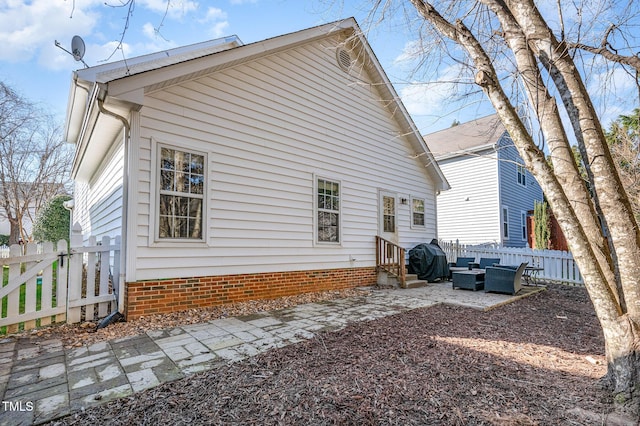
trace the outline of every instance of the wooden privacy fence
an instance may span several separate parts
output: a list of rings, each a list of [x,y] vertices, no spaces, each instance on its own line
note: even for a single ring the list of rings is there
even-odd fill
[[[69,323],[88,321],[107,316],[112,310],[117,308],[114,291],[118,290],[120,238],[103,237],[99,243],[95,237],[91,237],[83,244],[82,230],[77,224],[73,229],[69,247],[63,239],[55,245],[53,243],[14,245],[10,247],[9,257],[0,259],[2,270],[2,286],[0,290],[0,299],[2,303],[0,327],[6,327],[6,332],[10,333],[65,321]]]
[[[570,252],[554,250],[535,250],[530,248],[500,247],[488,245],[467,245],[454,242],[439,241],[438,243],[445,253],[449,262],[455,262],[457,257],[475,257],[478,261],[481,257],[494,258],[500,258],[500,263],[512,265],[527,262],[529,266],[542,268],[537,274],[536,278],[545,281],[559,282],[577,285],[583,285],[583,281],[578,268]]]

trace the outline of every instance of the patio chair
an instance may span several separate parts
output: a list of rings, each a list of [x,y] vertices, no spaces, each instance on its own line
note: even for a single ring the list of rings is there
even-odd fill
[[[480,260],[478,264],[479,269],[485,269],[489,266],[493,266],[500,263],[500,259],[498,258],[480,258]]]
[[[452,280],[452,272],[457,271],[465,270],[469,269],[469,264],[475,262],[475,258],[471,257],[457,257],[456,262],[451,262],[448,264],[449,268],[449,280]]]
[[[471,263],[475,262],[475,258],[473,257],[457,257],[457,259],[455,263],[450,261],[449,266],[452,267],[463,267],[468,268],[468,264]]]
[[[485,275],[484,292],[493,292],[506,293],[514,295],[520,290],[522,285],[521,282],[523,273],[528,263],[529,262],[524,262],[517,266],[500,265],[498,266],[490,266],[485,269]]]

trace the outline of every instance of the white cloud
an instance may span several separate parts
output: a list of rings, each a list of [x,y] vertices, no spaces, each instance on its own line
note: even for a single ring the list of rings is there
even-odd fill
[[[99,0],[83,2],[84,9],[77,5],[73,11],[70,2],[64,2],[45,0],[34,0],[30,2],[14,1],[5,2],[0,9],[0,56],[0,61],[17,62],[25,62],[39,56],[39,61],[53,68],[61,62],[67,62],[56,58],[55,52],[65,54],[54,46],[54,39],[60,41],[61,45],[70,51],[70,40],[74,34],[88,34],[96,23],[99,16],[90,11],[92,4],[100,3]]]
[[[213,25],[213,27],[209,30],[209,34],[214,38],[218,38],[227,35],[226,29],[229,27],[229,23],[225,21],[223,22],[219,22]]]
[[[207,31],[210,37],[217,38],[226,35],[225,32],[229,25],[227,18],[227,13],[221,9],[213,7],[209,7],[206,13],[203,18],[198,21],[203,24],[209,29]]]
[[[221,20],[226,20],[227,18],[227,13],[222,10],[218,8],[213,7],[209,7],[205,16],[199,21],[204,22],[211,22]]]
[[[194,11],[198,10],[198,3],[193,1],[179,1],[173,0],[169,2],[166,0],[137,0],[137,4],[154,12],[162,14],[166,12],[169,17],[173,19],[178,19]]]
[[[420,116],[427,116],[440,117],[449,112],[459,93],[458,85],[461,79],[460,72],[460,66],[451,66],[446,68],[435,78],[428,82],[412,82],[401,88],[399,95],[410,114]]]
[[[412,63],[417,60],[418,56],[422,53],[424,53],[424,48],[421,40],[413,40],[406,43],[401,52],[394,60],[394,65],[405,65],[408,63]]]
[[[594,103],[599,114],[602,125],[608,127],[609,123],[617,118],[619,115],[631,112],[633,108],[637,107],[637,86],[634,78],[627,72],[618,66],[594,74],[588,75],[587,89]]]

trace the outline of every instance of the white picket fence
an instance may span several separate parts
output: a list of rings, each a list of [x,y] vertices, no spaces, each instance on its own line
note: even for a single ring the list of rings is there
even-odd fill
[[[578,268],[570,252],[554,250],[536,250],[529,248],[503,247],[488,245],[467,245],[456,242],[449,242],[439,241],[438,243],[445,253],[449,262],[455,262],[457,257],[475,257],[477,262],[481,257],[490,258],[500,258],[500,264],[516,265],[526,261],[531,266],[542,268],[537,274],[537,278],[542,281],[558,282],[575,285],[583,285],[583,281]]]
[[[0,265],[2,269],[2,285],[0,289],[0,299],[2,303],[0,327],[6,327],[6,333],[13,333],[22,329],[27,330],[40,326],[66,321],[70,323],[89,321],[107,316],[116,307],[114,290],[118,290],[120,237],[113,238],[105,237],[99,242],[93,237],[89,237],[87,246],[83,244],[82,230],[77,224],[72,231],[69,248],[66,241],[62,240],[55,245],[51,243],[18,245],[12,245],[9,249],[9,257],[0,257]]]

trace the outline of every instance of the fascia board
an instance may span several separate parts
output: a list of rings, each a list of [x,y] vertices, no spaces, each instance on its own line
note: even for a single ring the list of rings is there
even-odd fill
[[[493,150],[495,151],[497,147],[496,143],[489,143],[491,144],[486,144],[478,146],[468,149],[451,152],[440,156],[435,157],[437,161],[441,161],[472,154],[476,154],[483,151],[489,150]]]

